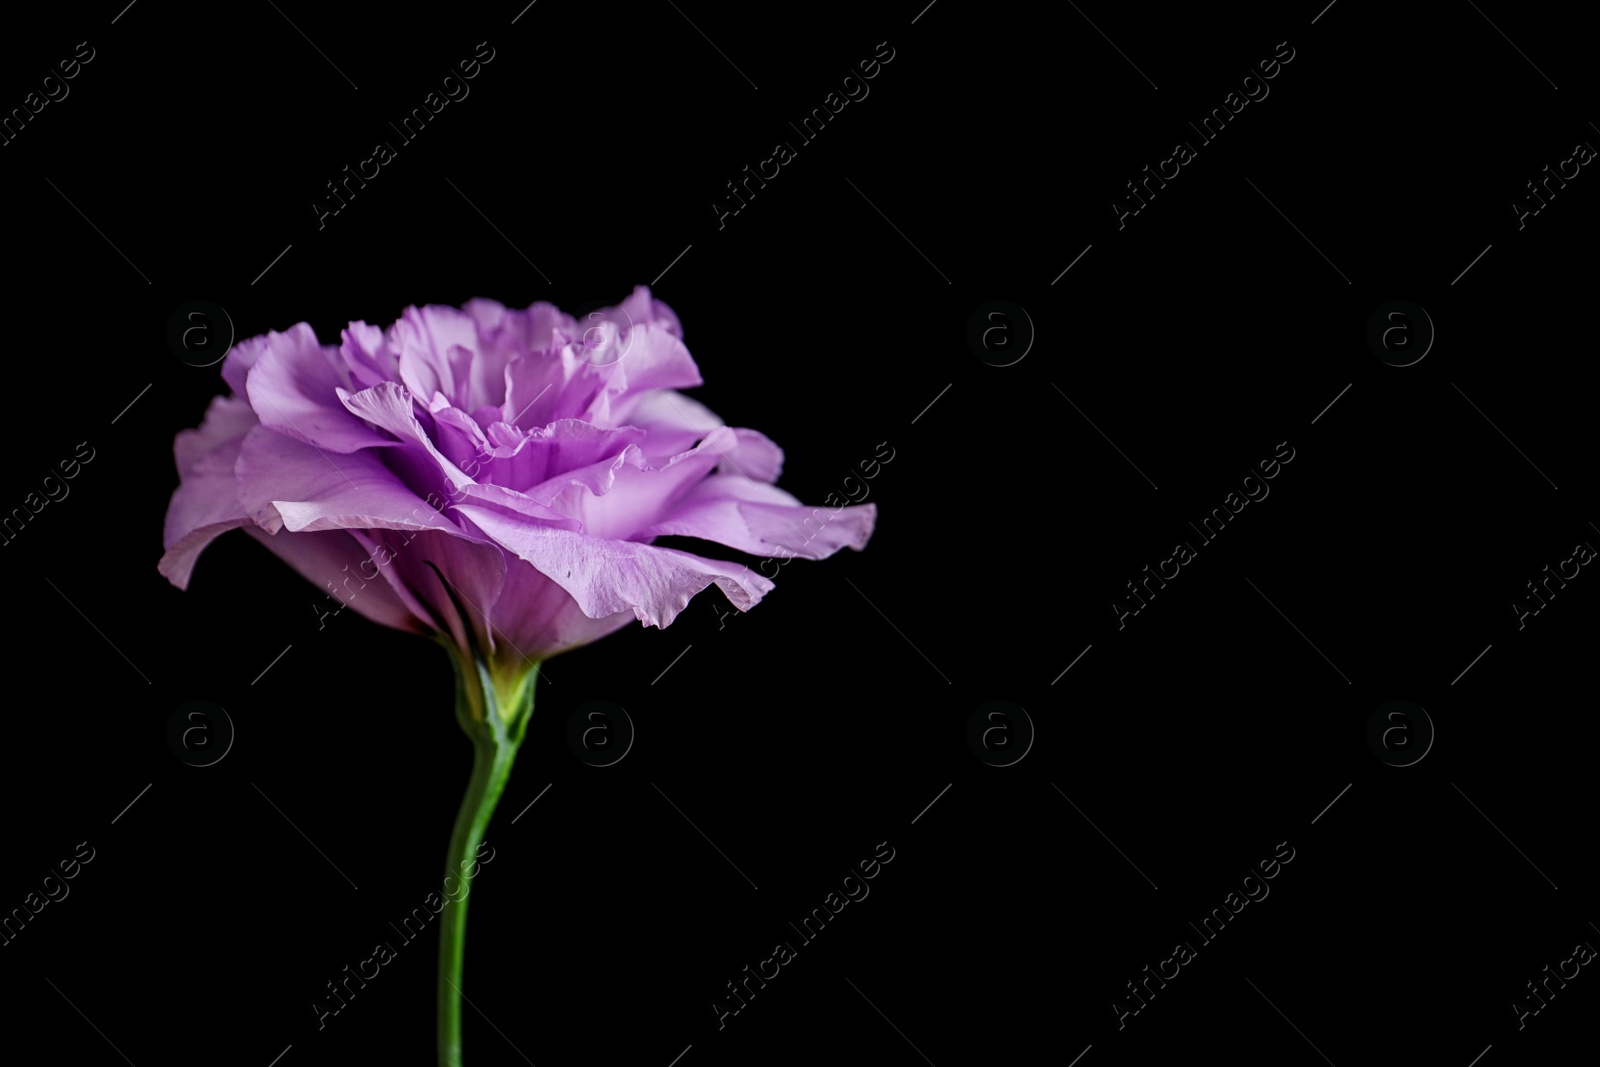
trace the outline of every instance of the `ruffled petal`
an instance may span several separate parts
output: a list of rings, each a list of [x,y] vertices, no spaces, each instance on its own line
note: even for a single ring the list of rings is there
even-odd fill
[[[736,476],[714,476],[700,483],[680,502],[669,517],[634,535],[640,539],[662,536],[685,536],[711,541],[755,555],[825,559],[846,546],[859,551],[865,547],[876,525],[876,504],[838,507],[807,507],[785,491]]]
[[[627,419],[629,424],[646,430],[649,436],[645,447],[652,463],[657,465],[674,455],[689,449],[713,429],[724,424],[719,416],[697,400],[675,390],[661,389],[643,393]]]
[[[580,521],[586,534],[602,538],[626,539],[670,514],[674,505],[695,483],[707,476],[738,443],[732,430],[726,427],[715,428],[699,445],[672,458],[659,468],[625,463],[612,466],[611,479],[604,492],[584,491],[566,475],[565,489],[553,496],[546,495],[551,483],[533,489],[527,494]]]
[[[748,610],[774,587],[771,581],[739,564],[707,559],[686,552],[548,528],[532,527],[477,505],[462,505],[458,509],[473,526],[537,569],[569,594],[589,618],[603,619],[628,610],[646,626],[669,626],[697,592],[714,583],[740,611]]]
[[[384,582],[370,582],[373,588],[384,586],[415,616],[429,621],[429,627],[447,631],[460,649],[470,651],[469,632],[483,649],[492,652],[496,649],[494,620],[506,573],[506,555],[499,547],[481,539],[434,531],[391,532],[364,530],[351,532],[372,560],[363,570]]]
[[[350,371],[335,347],[319,345],[310,327],[303,322],[284,334],[269,334],[267,347],[249,371],[245,387],[251,403],[262,424],[327,452],[352,453],[359,449],[391,445],[391,440],[348,412],[340,403],[335,390],[351,386]]]
[[[395,472],[398,480],[442,509],[462,500],[472,498],[501,503],[532,518],[569,528],[577,528],[577,521],[539,502],[538,497],[527,497],[496,485],[482,484],[472,475],[458,467],[440,452],[429,433],[416,416],[411,396],[403,386],[388,381],[356,394],[340,394],[340,398],[353,413],[407,442],[404,450],[388,458],[386,469]]]
[[[460,530],[409,488],[371,451],[334,456],[264,426],[258,426],[245,437],[235,468],[238,500],[246,515],[271,534],[284,527],[292,532],[337,529],[435,529],[460,535]]]
[[[164,554],[156,566],[159,572],[180,589],[186,588],[198,556],[211,541],[226,531],[250,524],[250,519],[236,497],[234,470],[244,437],[258,424],[250,405],[239,397],[214,397],[200,428],[179,432],[173,446],[181,481],[171,499],[164,521],[163,538]]]

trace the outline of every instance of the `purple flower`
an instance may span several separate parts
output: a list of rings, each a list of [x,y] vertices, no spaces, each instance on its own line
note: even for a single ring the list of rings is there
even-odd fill
[[[703,384],[673,311],[640,286],[623,303],[578,321],[545,302],[517,311],[485,299],[454,307],[410,307],[386,330],[357,321],[342,332],[339,345],[322,345],[306,323],[236,343],[221,369],[232,395],[214,398],[200,428],[179,433],[173,447],[181,479],[166,516],[161,574],[183,589],[204,546],[227,529],[242,528],[314,583],[378,624],[448,637],[464,654],[475,643],[499,674],[511,674],[616,630],[632,620],[663,628],[703,589],[714,583],[739,610],[747,610],[772,588],[771,580],[747,567],[653,544],[661,536],[698,538],[758,556],[823,559],[844,546],[863,549],[875,524],[875,504],[810,509],[775,485],[784,455],[758,431],[730,428],[705,407],[675,390]]]

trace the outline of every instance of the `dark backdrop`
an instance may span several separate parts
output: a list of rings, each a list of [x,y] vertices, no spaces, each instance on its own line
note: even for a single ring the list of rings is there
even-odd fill
[[[310,1004],[433,890],[470,760],[439,649],[345,613],[319,629],[315,591],[241,533],[217,541],[182,594],[156,574],[176,431],[197,424],[221,378],[177,359],[164,334],[175,308],[199,298],[224,308],[240,338],[306,321],[328,342],[351,319],[387,324],[409,303],[613,304],[642,282],[679,312],[712,409],[786,447],[785,487],[816,504],[884,444],[894,457],[869,484],[880,525],[867,551],[783,568],[775,594],[741,617],[709,591],[666,631],[632,629],[552,661],[472,899],[466,1035],[470,1063],[1022,1062],[1145,1063],[1191,1054],[1285,1063],[1539,1063],[1590,1033],[1600,987],[1573,946],[1600,942],[1593,875],[1594,621],[1600,591],[1573,546],[1598,544],[1591,382],[1596,190],[1577,143],[1600,144],[1589,50],[1569,12],[1459,3],[1415,12],[1361,0],[1228,7],[924,3],[713,7],[697,3],[378,6],[110,3],[6,15],[0,105],[29,108],[0,149],[10,321],[4,509],[22,506],[82,443],[92,460],[0,548],[8,609],[2,909],[60,891],[0,947],[10,1043],[41,1033],[50,1058],[83,1064],[431,1062],[435,945],[417,939],[320,1027]],[[637,736],[622,762],[596,769],[568,747],[567,717],[593,698],[625,707]],[[223,707],[237,734],[220,763],[186,766],[166,739],[173,710],[197,698]],[[483,41],[494,56],[410,144],[387,130]],[[894,856],[811,944],[791,931],[862,858]],[[782,940],[796,957],[720,1026],[711,1003]],[[397,153],[336,215],[312,205],[381,138]],[[791,128],[876,54],[891,56],[809,143]],[[1276,453],[1282,462],[1211,543],[1190,529]],[[735,215],[726,187],[782,142],[795,154]],[[1162,568],[1180,540],[1195,554],[1138,612],[1124,585]],[[1547,567],[1578,573],[1539,606],[1525,590]],[[1372,346],[1368,320],[1398,299],[1397,333]],[[1230,104],[1237,110],[1210,142],[1185,124]],[[1211,942],[1189,926],[1230,903],[1239,912]],[[77,851],[91,857],[67,883],[40,881]]]

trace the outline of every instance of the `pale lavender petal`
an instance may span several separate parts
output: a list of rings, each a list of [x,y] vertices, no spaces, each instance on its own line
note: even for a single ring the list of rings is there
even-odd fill
[[[707,559],[686,552],[548,528],[532,527],[477,505],[462,505],[458,509],[477,529],[536,568],[572,596],[586,615],[597,619],[628,611],[647,626],[663,627],[671,623],[695,594],[714,583],[740,611],[748,610],[773,588],[772,582],[740,564]]]
[[[157,571],[179,589],[186,589],[199,554],[217,537],[230,530],[251,524],[249,518],[241,513],[239,505],[223,492],[231,493],[232,487],[214,478],[203,478],[181,484],[170,502],[164,530],[164,552],[157,565]]]
[[[236,341],[229,350],[222,365],[221,374],[234,396],[245,397],[247,374],[266,349],[271,339],[281,335],[270,333]]]
[[[458,467],[441,453],[416,416],[410,393],[397,383],[382,383],[358,394],[341,394],[340,398],[351,411],[396,436],[406,438],[409,444],[404,452],[391,458],[387,466],[388,471],[404,470],[404,476],[395,473],[396,481],[408,485],[413,492],[442,507],[471,497],[505,505],[527,516],[567,528],[575,528],[576,521],[540,502],[540,497],[528,498],[496,485],[480,484],[472,475]]]
[[[504,372],[505,398],[502,408],[504,421],[513,425],[526,428],[544,425],[553,420],[569,383],[577,375],[581,362],[573,346],[566,345],[538,357],[531,357],[515,360],[507,365]]]
[[[642,451],[631,445],[615,456],[553,477],[525,491],[512,490],[497,484],[478,483],[464,486],[453,495],[453,502],[474,502],[492,506],[521,515],[524,519],[573,530],[582,530],[585,524],[577,516],[583,512],[583,499],[609,493],[615,484],[617,473],[626,468],[640,469],[646,466]]]
[[[616,306],[594,313],[596,318],[613,322],[625,328],[634,324],[654,324],[661,325],[676,336],[682,337],[681,323],[673,310],[664,303],[652,298],[649,287],[641,285],[636,287],[629,296]]]
[[[648,454],[652,464],[659,465],[672,456],[689,449],[713,429],[725,424],[719,416],[697,400],[674,390],[663,389],[649,391],[641,395],[628,418],[628,424],[643,428],[649,433]]]
[[[217,396],[211,403],[200,428],[179,432],[173,445],[181,480],[171,499],[164,521],[163,538],[164,554],[157,566],[159,572],[179,588],[186,588],[198,555],[214,538],[227,531],[251,523],[235,493],[234,468],[243,438],[258,422],[248,403],[241,398]]]
[[[577,328],[574,319],[547,302],[537,302],[525,309],[512,310],[495,301],[480,298],[468,301],[463,310],[475,320],[480,338],[480,351],[498,357],[499,366],[491,364],[490,368],[497,374],[510,359],[549,349],[558,330],[571,337]]]
[[[515,446],[493,457],[485,465],[484,475],[479,480],[522,491],[537,486],[558,475],[615,459],[630,445],[642,445],[648,436],[645,430],[629,426],[607,429],[577,420],[559,420],[525,435]]]
[[[179,476],[185,475],[204,457],[227,442],[241,440],[259,421],[247,400],[237,396],[217,396],[210,402],[200,427],[178,432],[174,442],[174,453]],[[231,474],[231,460],[226,466]]]
[[[644,323],[635,325],[617,340],[607,340],[601,350],[619,353],[614,362],[598,368],[588,367],[594,376],[603,379],[600,387],[577,416],[593,423],[625,423],[644,394],[654,390],[686,388],[703,384],[698,368],[681,339],[657,323]]]
[[[328,452],[353,453],[359,449],[387,445],[390,440],[351,414],[338,402],[336,390],[351,387],[350,372],[336,348],[319,345],[310,327],[302,322],[285,334],[270,334],[268,347],[250,370],[246,383],[248,397],[262,424]]]
[[[631,609],[592,619],[563,588],[522,559],[512,556],[508,558],[505,589],[495,610],[495,625],[498,636],[502,639],[501,654],[509,659],[513,654],[518,662],[540,661],[552,655],[588,644],[636,621]]]
[[[444,406],[431,411],[435,428],[435,442],[440,452],[466,474],[476,480],[482,480],[494,447],[474,418],[460,409],[452,406]]]
[[[833,507],[807,507],[783,490],[734,475],[712,476],[695,487],[674,509],[671,515],[634,535],[640,539],[671,535],[692,537],[719,543],[754,555],[824,559],[845,547],[863,550],[875,527],[876,504]]]
[[[735,473],[747,479],[770,483],[775,482],[781,474],[784,458],[782,449],[764,435],[754,430],[734,427],[735,445],[724,453],[724,458],[716,470],[720,473]]]
[[[471,483],[473,479],[442,454],[417,417],[412,393],[405,387],[393,382],[384,382],[354,394],[339,390],[336,396],[349,412],[398,440],[404,447],[402,457],[412,461],[407,473],[419,475],[410,482],[420,495],[435,493],[450,495],[460,487]],[[418,486],[417,481],[425,479],[427,484]]]
[[[469,631],[482,649],[492,652],[497,646],[491,624],[506,576],[506,555],[499,547],[475,536],[470,540],[457,534],[434,531],[397,531],[365,530],[351,531],[373,561],[362,572],[384,580],[368,582],[371,588],[386,588],[412,613],[449,633],[462,651],[470,650]],[[452,595],[462,602],[465,618],[456,609]]]
[[[555,501],[543,495],[542,488],[528,494],[550,503],[552,507],[581,521],[587,534],[602,538],[626,538],[669,514],[674,503],[698,481],[709,475],[736,442],[733,432],[725,426],[713,430],[699,446],[676,456],[657,469],[623,464],[615,469],[613,482],[603,494],[566,490]]]
[[[372,451],[331,455],[261,425],[246,435],[235,469],[239,502],[247,516],[271,534],[284,527],[292,532],[334,529],[436,529],[460,534],[460,530],[410,489]]]
[[[486,436],[495,449],[504,450],[513,450],[529,436],[528,432],[507,422],[492,420],[486,423],[482,421],[481,417],[475,416],[484,428]],[[493,409],[497,419],[499,409]]]
[[[400,380],[416,397],[431,397],[436,390],[455,400],[459,376],[466,379],[466,369],[478,344],[477,324],[472,316],[456,308],[429,305],[424,307],[408,307],[386,335],[387,344],[397,353]],[[469,401],[463,396],[458,406],[472,408],[485,402],[481,399]],[[452,355],[452,350],[458,347],[464,351],[462,355]],[[463,380],[458,383],[465,394],[468,382]]]
[[[384,330],[359,321],[350,324],[341,334],[340,354],[349,370],[354,389],[368,388],[382,381],[393,381],[398,379],[398,357],[386,342]]]

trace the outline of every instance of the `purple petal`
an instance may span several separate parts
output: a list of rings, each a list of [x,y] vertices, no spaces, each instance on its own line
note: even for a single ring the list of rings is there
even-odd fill
[[[707,407],[691,397],[673,390],[661,389],[642,394],[629,416],[628,423],[647,430],[649,434],[648,454],[653,464],[660,465],[672,456],[689,449],[713,429],[724,424],[722,419]]]
[[[455,307],[431,306],[408,307],[388,331],[386,341],[398,356],[399,379],[416,397],[431,397],[436,390],[455,401],[459,392],[463,394],[460,406],[471,408],[481,405],[484,400],[466,401],[468,369],[478,342],[477,324],[472,316]]]
[[[568,384],[577,373],[580,362],[574,349],[569,345],[537,357],[527,357],[510,362],[504,370],[505,398],[502,408],[503,420],[518,427],[529,428],[545,424],[553,420]]]
[[[587,534],[602,538],[628,538],[638,531],[670,514],[674,503],[697,482],[707,476],[736,444],[736,437],[728,427],[718,427],[712,431],[700,445],[676,456],[657,469],[624,464],[615,468],[613,482],[603,494],[566,492],[550,506],[581,521]],[[529,493],[537,499],[548,500],[539,488]]]
[[[221,371],[222,376],[233,394],[240,397],[246,396],[246,384],[248,373],[266,349],[272,339],[282,335],[270,333],[236,341],[226,355]]]
[[[367,388],[382,381],[393,381],[398,379],[398,358],[386,342],[383,329],[358,321],[350,324],[341,334],[340,354],[349,370],[352,383],[357,388]]]
[[[163,541],[165,552],[158,564],[158,571],[180,589],[186,588],[198,555],[217,535],[251,523],[235,494],[234,469],[244,436],[258,423],[248,403],[240,398],[218,396],[211,401],[201,428],[179,432],[173,446],[181,480],[173,495],[164,520]]]
[[[606,340],[598,351],[615,361],[591,370],[604,382],[580,415],[588,421],[604,424],[625,422],[644,395],[654,390],[686,388],[703,384],[698,368],[681,339],[658,323],[637,324],[616,340]]]
[[[557,330],[570,336],[576,328],[573,318],[547,302],[538,302],[523,310],[512,310],[495,301],[481,298],[469,301],[463,309],[476,323],[482,352],[494,357],[490,362],[499,364],[488,368],[498,374],[511,359],[551,348]]]
[[[618,458],[629,445],[642,445],[648,436],[645,431],[631,426],[606,429],[578,420],[559,420],[525,435],[514,447],[494,456],[485,466],[483,481],[518,490],[529,489],[557,476]]]
[[[740,611],[748,610],[773,588],[772,582],[739,564],[706,559],[682,551],[528,525],[477,505],[462,505],[457,508],[473,526],[533,566],[572,596],[586,616],[598,619],[629,611],[647,626],[663,627],[671,623],[695,594],[714,583]]]
[[[634,535],[640,539],[671,535],[700,538],[756,555],[824,559],[844,547],[863,550],[875,527],[876,504],[809,508],[781,489],[735,476],[708,477],[685,496],[669,517]]]
[[[271,534],[284,527],[292,532],[337,529],[383,528],[409,530],[436,529],[461,535],[461,531],[410,489],[370,451],[334,456],[260,425],[245,437],[235,469],[239,502],[245,513]]]
[[[508,561],[506,584],[500,601],[495,610],[496,630],[501,639],[500,657],[515,662],[540,661],[558,653],[588,644],[634,622],[636,618],[631,610],[622,610],[607,616],[591,619],[565,590],[526,561],[512,555]]]
[[[733,472],[746,479],[769,483],[775,482],[781,474],[784,458],[782,449],[764,435],[754,430],[734,427],[735,445],[725,452],[722,462],[716,467],[719,473]]]
[[[362,448],[387,445],[392,442],[340,406],[336,390],[351,386],[350,372],[336,348],[319,345],[310,327],[302,322],[286,334],[270,334],[267,348],[250,370],[246,383],[248,396],[262,424],[327,452],[350,453]]]
[[[532,518],[569,528],[576,528],[575,520],[539,502],[540,497],[528,497],[497,485],[483,484],[453,463],[441,453],[415,415],[412,398],[405,388],[395,383],[383,383],[357,394],[341,394],[341,399],[351,411],[387,431],[406,440],[408,446],[389,460],[386,470],[404,469],[407,479],[394,475],[397,482],[408,484],[414,492],[432,497],[440,506],[470,498],[499,504]]]
[[[488,542],[437,531],[408,532],[363,530],[352,532],[371,560],[363,569],[363,576],[382,577],[384,582],[369,581],[370,588],[386,588],[414,615],[446,630],[463,651],[470,650],[469,630],[483,649],[491,651],[497,646],[491,625],[507,572],[505,552]],[[465,618],[455,608],[451,593],[464,604]],[[446,577],[446,584],[440,582],[440,572]]]
[[[174,441],[174,453],[179,476],[185,475],[206,456],[225,443],[242,439],[259,421],[249,403],[240,396],[216,396],[209,404],[200,427],[179,432]],[[231,473],[231,460],[226,466]]]

